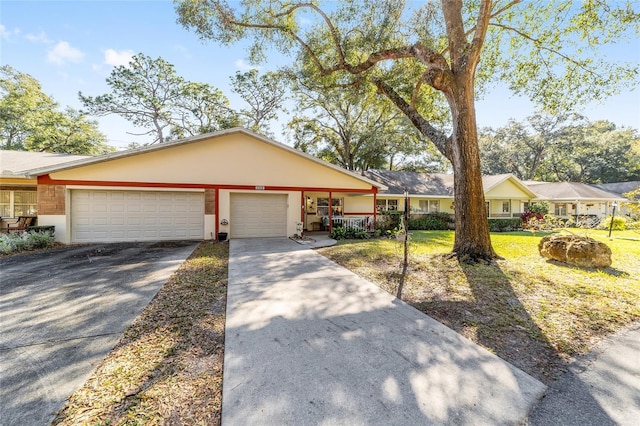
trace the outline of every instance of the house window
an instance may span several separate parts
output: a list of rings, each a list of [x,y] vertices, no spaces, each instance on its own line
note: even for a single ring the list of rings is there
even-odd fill
[[[567,204],[555,204],[555,212],[554,212],[556,216],[566,216],[567,214]]]
[[[317,198],[317,207],[316,214],[319,216],[329,216],[329,198]],[[332,216],[342,216],[343,212],[344,198],[332,198],[331,200]]]
[[[440,203],[439,200],[421,200],[419,201],[420,211],[425,212],[438,212]]]
[[[4,217],[35,216],[37,213],[37,191],[14,191],[4,190],[0,192],[0,216]]]
[[[528,212],[529,210],[530,203],[528,202],[523,202],[523,210],[524,212]]]
[[[398,200],[396,199],[377,199],[376,202],[376,209],[378,213],[391,210],[397,211],[395,210],[398,210]]]
[[[489,217],[490,217],[490,203],[491,202],[487,201],[485,203],[486,212],[486,216]]]
[[[502,204],[502,212],[505,213],[510,213],[510,202],[508,201],[504,201]]]

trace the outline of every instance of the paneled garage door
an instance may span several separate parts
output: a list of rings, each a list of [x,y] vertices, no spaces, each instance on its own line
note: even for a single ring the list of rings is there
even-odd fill
[[[231,194],[231,216],[230,220],[231,230],[231,238],[274,237],[287,236],[287,194]]]
[[[204,194],[196,192],[127,191],[97,190],[71,190],[71,241],[75,243],[88,242],[107,242],[204,239]]]

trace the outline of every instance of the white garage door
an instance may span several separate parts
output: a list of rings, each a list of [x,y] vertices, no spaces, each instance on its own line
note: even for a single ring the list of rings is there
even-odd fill
[[[203,239],[204,229],[204,194],[193,192],[129,191],[94,190],[71,190],[71,241],[75,243],[88,242],[150,241],[161,240],[178,240]]]
[[[287,194],[231,194],[231,217],[230,221],[232,238],[271,237],[279,237],[287,235]]]

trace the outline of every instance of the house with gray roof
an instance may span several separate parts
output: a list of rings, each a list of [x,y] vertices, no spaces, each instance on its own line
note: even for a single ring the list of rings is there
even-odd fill
[[[404,171],[370,170],[362,173],[368,178],[385,185],[388,189],[379,192],[376,201],[376,207],[378,211],[393,210],[404,210],[405,189],[408,194],[410,211],[413,213],[454,212],[454,182],[452,174],[422,173]],[[487,217],[492,218],[519,217],[521,213],[525,211],[531,201],[536,198],[536,194],[512,174],[503,174],[483,177],[483,185],[487,209]]]
[[[535,200],[549,202],[550,209],[550,213],[560,217],[579,216],[591,216],[601,218],[606,216],[612,213],[614,203],[620,204],[626,199],[618,194],[604,190],[593,185],[583,183],[571,182],[548,182],[526,181],[524,182],[537,196]]]

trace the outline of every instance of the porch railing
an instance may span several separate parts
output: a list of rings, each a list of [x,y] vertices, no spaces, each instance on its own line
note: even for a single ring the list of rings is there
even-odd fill
[[[351,228],[357,230],[372,231],[374,227],[373,216],[366,216],[362,217],[356,216],[335,216],[332,218],[333,222],[333,228],[340,227],[345,228]]]

